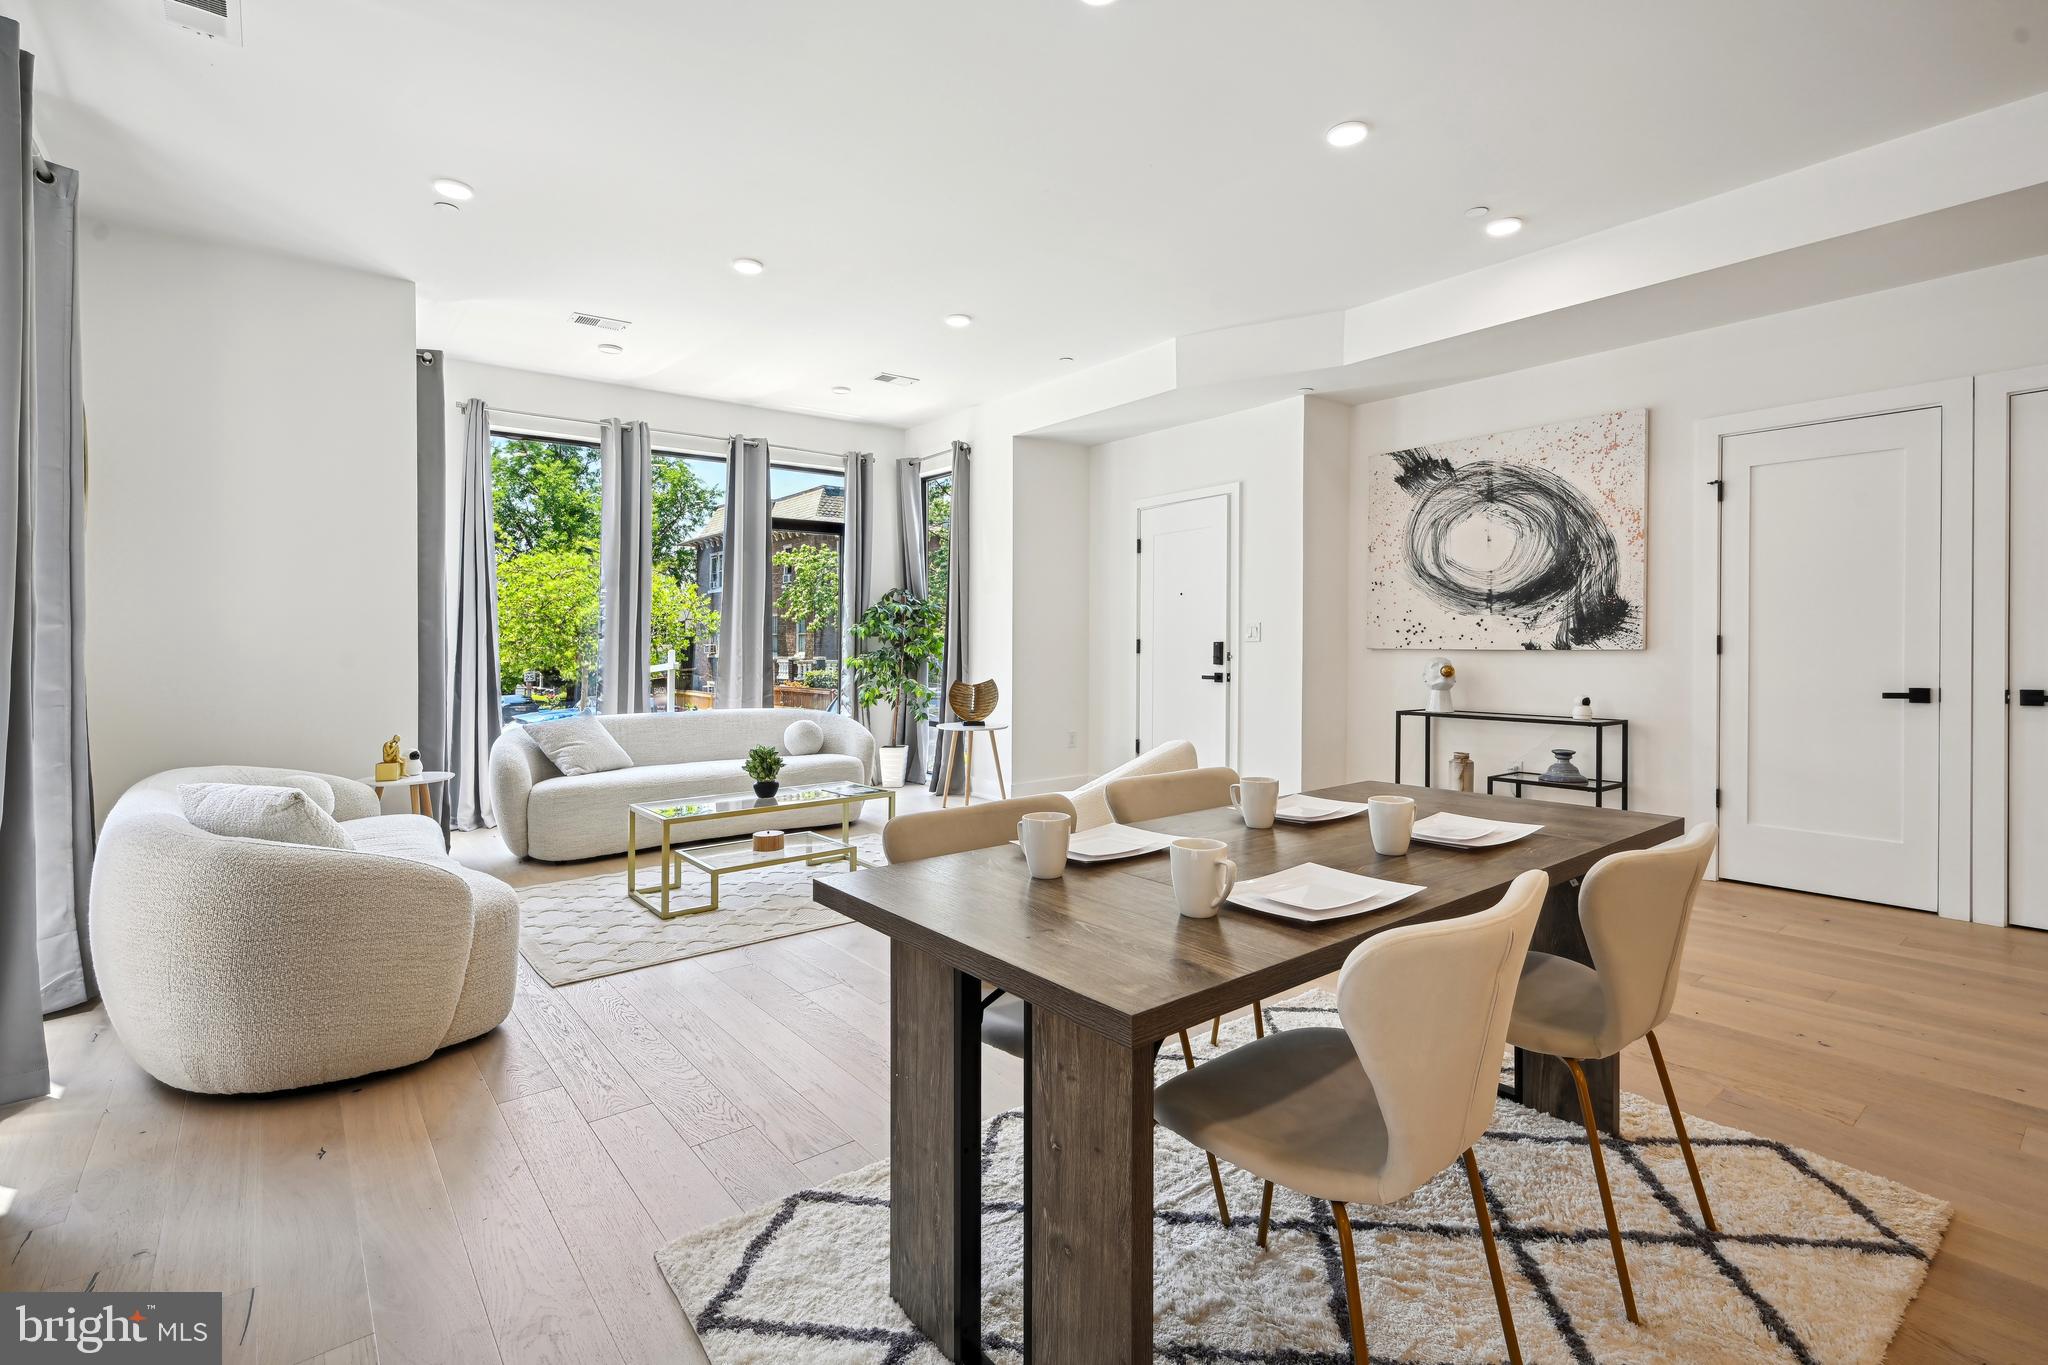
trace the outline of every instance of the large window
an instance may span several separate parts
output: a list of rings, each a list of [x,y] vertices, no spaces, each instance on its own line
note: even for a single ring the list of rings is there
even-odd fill
[[[529,722],[598,708],[601,686],[598,676],[600,621],[598,562],[601,529],[600,456],[594,444],[505,432],[493,432],[493,516],[495,521],[501,712],[506,721]]]
[[[714,705],[718,683],[717,639],[725,595],[725,512],[728,486],[726,461],[722,457],[657,448],[653,469],[654,529],[653,619],[651,634],[651,662],[655,669],[651,706],[658,710],[705,709]]]
[[[840,568],[845,518],[845,485],[842,471],[780,464],[771,466],[770,621],[776,706],[836,710],[840,704],[842,679],[841,584]]]
[[[940,629],[942,637],[947,625],[944,608],[949,592],[952,543],[951,533],[952,487],[951,471],[923,476],[924,556],[928,600],[940,606]],[[927,682],[937,691],[943,689],[942,659],[929,665]],[[935,718],[943,714],[944,698],[934,698],[932,711]]]

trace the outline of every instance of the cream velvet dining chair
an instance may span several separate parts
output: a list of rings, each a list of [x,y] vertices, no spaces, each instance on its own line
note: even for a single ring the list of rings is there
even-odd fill
[[[1122,778],[1109,784],[1105,794],[1114,820],[1120,823],[1136,823],[1230,805],[1229,789],[1240,780],[1235,770],[1225,767],[1209,767],[1178,772]],[[1253,1001],[1251,1014],[1256,1037],[1265,1037],[1262,1001]],[[1220,1044],[1220,1016],[1212,1020],[1211,1047]],[[1191,1052],[1186,1057],[1189,1070],[1195,1065]]]
[[[1603,858],[1585,875],[1579,895],[1579,919],[1593,966],[1540,952],[1527,954],[1507,1040],[1517,1048],[1559,1057],[1573,1075],[1627,1317],[1640,1324],[1582,1061],[1612,1056],[1639,1039],[1646,1038],[1706,1227],[1718,1231],[1655,1031],[1672,1010],[1691,911],[1717,840],[1716,826],[1702,822],[1680,838],[1651,849],[1623,852]]]
[[[1363,942],[1345,961],[1336,987],[1341,1028],[1293,1028],[1256,1040],[1163,1083],[1153,1096],[1156,1121],[1216,1158],[1220,1157],[1265,1180],[1257,1243],[1266,1246],[1275,1184],[1330,1203],[1341,1251],[1354,1362],[1367,1365],[1368,1352],[1349,1204],[1385,1205],[1404,1199],[1462,1155],[1509,1359],[1519,1365],[1521,1356],[1474,1148],[1493,1117],[1503,1045],[1523,963],[1548,886],[1547,874],[1534,870],[1518,875],[1494,908],[1445,921],[1393,928]]]

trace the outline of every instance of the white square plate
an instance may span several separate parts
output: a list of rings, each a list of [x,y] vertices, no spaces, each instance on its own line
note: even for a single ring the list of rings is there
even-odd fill
[[[1281,798],[1276,805],[1275,818],[1284,822],[1302,824],[1321,823],[1349,818],[1364,812],[1367,808],[1364,804],[1330,800],[1306,795],[1292,795]]]
[[[1071,835],[1069,845],[1069,861],[1083,863],[1110,861],[1153,853],[1167,848],[1176,836],[1112,823]]]
[[[1229,898],[1232,905],[1302,922],[1314,923],[1356,915],[1388,906],[1425,889],[1420,886],[1365,877],[1310,862],[1273,874],[1239,883]]]
[[[1415,822],[1411,836],[1417,841],[1439,846],[1471,849],[1494,847],[1515,842],[1542,829],[1541,824],[1521,824],[1462,816],[1447,812],[1438,812]]]

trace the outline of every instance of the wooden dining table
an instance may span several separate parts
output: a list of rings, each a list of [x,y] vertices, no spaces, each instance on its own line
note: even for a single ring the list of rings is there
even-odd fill
[[[1365,817],[1252,831],[1227,807],[1151,821],[1142,828],[1224,841],[1242,881],[1309,862],[1427,888],[1384,910],[1310,926],[1229,907],[1213,919],[1187,919],[1176,913],[1165,853],[1068,869],[1061,879],[1032,880],[1012,845],[817,878],[817,901],[891,938],[890,1292],[908,1316],[952,1361],[983,1360],[980,1251],[981,1157],[979,1018],[987,983],[1027,1002],[1024,1089],[1024,1316],[1026,1358],[1063,1365],[1140,1365],[1153,1359],[1153,1061],[1161,1041],[1220,1014],[1280,995],[1335,970],[1362,941],[1396,926],[1450,918],[1492,906],[1517,873],[1539,867],[1552,878],[1534,948],[1590,962],[1576,919],[1577,880],[1605,855],[1655,845],[1684,832],[1679,818],[1365,781],[1313,794],[1350,802],[1385,793],[1414,797],[1418,818],[1441,811],[1544,826],[1520,842],[1479,851],[1415,844],[1405,856],[1376,854]],[[1552,1059],[1517,1053],[1515,1092],[1524,1104],[1578,1122],[1569,1071]],[[1586,1066],[1599,1123],[1612,1132],[1618,1107],[1618,1058]]]

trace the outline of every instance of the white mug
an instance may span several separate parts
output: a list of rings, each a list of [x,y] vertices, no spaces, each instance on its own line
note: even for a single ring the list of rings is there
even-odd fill
[[[1068,853],[1072,817],[1062,812],[1035,812],[1024,815],[1020,820],[1018,835],[1031,876],[1040,879],[1058,878],[1063,875]]]
[[[1192,918],[1214,917],[1235,886],[1236,864],[1224,856],[1227,846],[1221,841],[1203,838],[1175,839],[1169,848],[1171,876],[1177,907],[1181,915]]]
[[[1274,823],[1280,783],[1275,779],[1258,777],[1244,777],[1229,787],[1229,800],[1232,808],[1237,811],[1249,829],[1269,829]]]
[[[1384,856],[1398,856],[1408,852],[1415,818],[1415,800],[1404,796],[1376,795],[1368,798],[1368,817],[1372,841],[1375,851]]]

